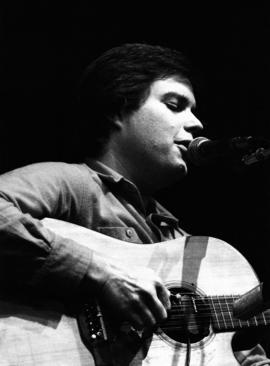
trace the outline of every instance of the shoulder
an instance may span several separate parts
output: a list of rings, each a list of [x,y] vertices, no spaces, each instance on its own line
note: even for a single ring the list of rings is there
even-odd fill
[[[96,184],[95,172],[83,163],[79,164],[60,162],[41,162],[28,165],[14,169],[1,175],[0,176],[0,187],[15,186],[19,188],[21,186],[25,187],[27,186],[35,188],[44,189],[48,190],[53,187],[54,189],[58,188],[60,190],[82,188],[92,182],[92,184]]]
[[[89,175],[89,168],[84,164],[79,164],[60,162],[38,162],[40,163],[35,163],[20,167],[9,171],[1,175],[1,178],[10,177],[14,177],[23,175],[26,176],[35,176],[46,177],[50,178],[54,176],[56,177],[75,176],[79,175],[80,177]]]

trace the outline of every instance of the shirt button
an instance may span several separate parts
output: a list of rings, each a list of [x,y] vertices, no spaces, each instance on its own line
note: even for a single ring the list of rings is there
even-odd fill
[[[126,233],[127,237],[131,238],[133,233],[131,229],[126,229]]]

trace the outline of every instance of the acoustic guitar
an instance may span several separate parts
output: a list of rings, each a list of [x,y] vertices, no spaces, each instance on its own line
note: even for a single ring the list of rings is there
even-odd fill
[[[41,366],[164,366],[229,366],[238,365],[233,353],[231,343],[236,330],[269,325],[270,313],[266,311],[247,320],[241,320],[234,317],[232,306],[238,297],[258,285],[257,276],[245,258],[235,249],[225,242],[215,238],[195,236],[185,237],[161,243],[144,245],[123,242],[73,224],[51,219],[44,219],[43,223],[47,228],[64,237],[72,239],[101,253],[105,259],[109,257],[129,267],[153,268],[171,292],[171,308],[165,321],[152,330],[137,331],[128,324],[120,324],[90,296],[88,302],[71,311],[65,304],[28,295],[0,296],[0,365]]]

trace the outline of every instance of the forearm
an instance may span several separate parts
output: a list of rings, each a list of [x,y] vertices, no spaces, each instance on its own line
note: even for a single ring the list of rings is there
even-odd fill
[[[0,215],[0,260],[1,286],[10,286],[14,285],[22,287],[34,288],[38,289],[44,293],[63,297],[76,292],[80,283],[91,263],[92,251],[73,241],[57,235],[45,228],[39,220],[35,219],[29,215],[21,214],[13,215],[13,219],[4,217]]]
[[[79,210],[80,202],[80,178],[77,168],[67,170],[64,165],[41,164],[20,169],[0,177],[0,261],[1,285],[35,287],[45,291],[53,292],[63,296],[66,289],[73,292],[83,277],[91,259],[91,253],[90,249],[85,248],[73,241],[60,237],[43,226],[40,220],[46,216],[70,220],[72,207],[74,217]]]

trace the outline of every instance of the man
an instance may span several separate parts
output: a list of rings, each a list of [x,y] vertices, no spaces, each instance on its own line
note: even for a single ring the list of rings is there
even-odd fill
[[[84,153],[87,158],[82,164],[48,163],[33,164],[2,175],[0,182],[0,209],[1,269],[11,284],[62,298],[78,296],[84,294],[93,293],[121,319],[127,320],[137,329],[153,326],[166,318],[171,295],[159,278],[150,270],[146,273],[130,271],[109,261],[105,262],[101,255],[70,240],[62,238],[43,227],[39,220],[45,217],[51,217],[72,222],[107,235],[126,241],[145,244],[164,241],[184,235],[175,218],[151,197],[158,190],[184,178],[188,170],[186,158],[188,144],[202,129],[202,124],[193,113],[195,98],[182,55],[175,50],[142,44],[127,44],[108,51],[95,60],[86,70],[80,86],[79,96]],[[267,361],[264,356],[256,355],[257,359]]]

